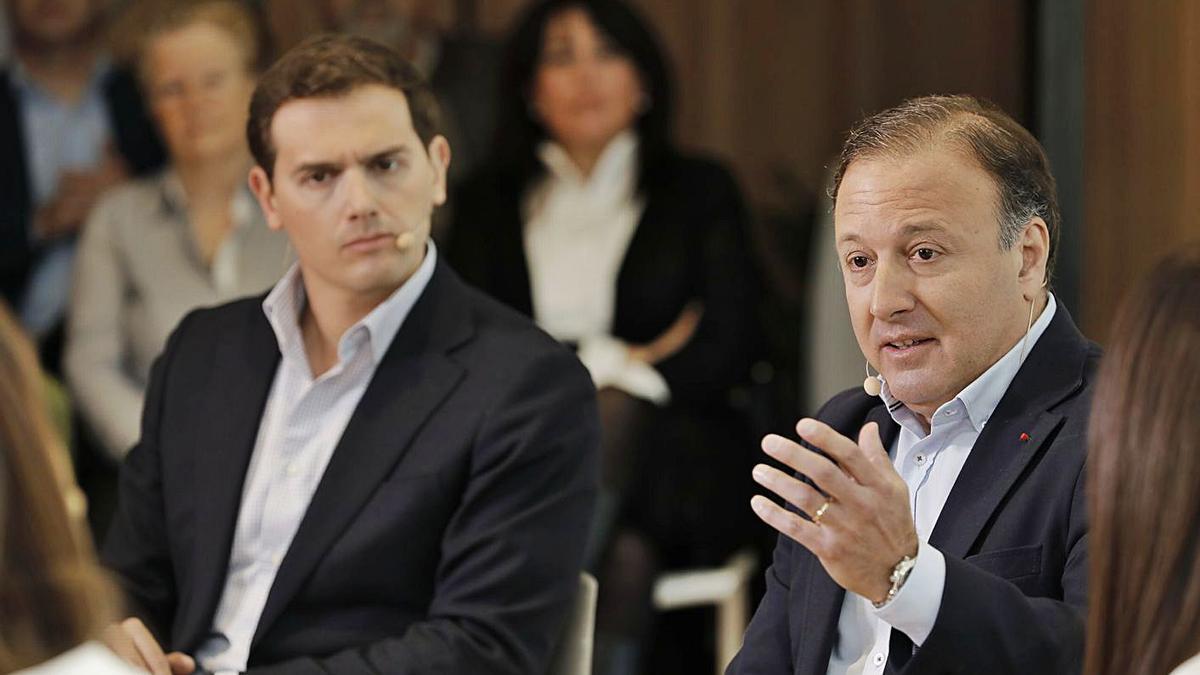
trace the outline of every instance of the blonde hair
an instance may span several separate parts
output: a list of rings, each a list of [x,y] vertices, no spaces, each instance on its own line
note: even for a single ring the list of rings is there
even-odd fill
[[[115,616],[116,595],[112,584],[98,566],[84,524],[85,501],[74,481],[66,450],[53,432],[46,407],[45,385],[33,348],[4,305],[0,302],[0,465],[0,599],[0,672],[8,672],[40,663],[93,637]]]

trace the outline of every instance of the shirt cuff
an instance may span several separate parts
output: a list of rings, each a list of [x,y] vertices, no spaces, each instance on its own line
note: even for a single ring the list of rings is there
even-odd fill
[[[944,555],[926,542],[921,542],[915,564],[900,591],[884,606],[874,610],[877,617],[889,625],[905,634],[919,648],[932,631],[938,615],[945,585],[946,570]]]
[[[630,358],[628,345],[610,336],[591,336],[580,341],[577,356],[590,373],[597,389],[607,386],[619,389],[630,395],[661,406],[670,402],[670,390],[665,380],[657,370],[648,364]]]

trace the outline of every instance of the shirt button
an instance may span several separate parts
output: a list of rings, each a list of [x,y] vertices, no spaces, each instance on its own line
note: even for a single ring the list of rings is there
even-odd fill
[[[957,413],[957,409],[950,409],[946,411],[946,415],[951,416],[953,416]]]
[[[278,553],[273,554],[271,559],[274,566],[278,567],[281,563],[282,559],[282,555]]]
[[[927,459],[926,455],[922,454],[918,454],[914,456],[914,462],[919,466],[923,465]]]
[[[886,655],[883,653],[875,653],[872,659],[873,664],[877,667],[882,666],[886,659]]]

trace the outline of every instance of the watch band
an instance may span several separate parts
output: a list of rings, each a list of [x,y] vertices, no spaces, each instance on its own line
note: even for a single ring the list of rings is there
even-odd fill
[[[873,606],[878,610],[889,604],[900,591],[914,567],[916,563],[916,556],[904,556],[893,568],[889,579],[891,585],[884,599],[880,602],[876,603],[872,601]]]

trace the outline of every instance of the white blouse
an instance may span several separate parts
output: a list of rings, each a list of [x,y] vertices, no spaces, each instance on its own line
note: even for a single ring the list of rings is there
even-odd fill
[[[617,135],[604,149],[590,175],[584,177],[562,147],[549,141],[539,146],[539,155],[549,172],[526,196],[523,205],[523,244],[529,272],[534,319],[539,326],[558,339],[579,344],[578,357],[588,369],[598,389],[609,385],[662,406],[671,396],[665,380],[651,365],[628,359],[628,346],[611,335],[619,271],[646,204],[637,193],[638,139],[631,130]]]

